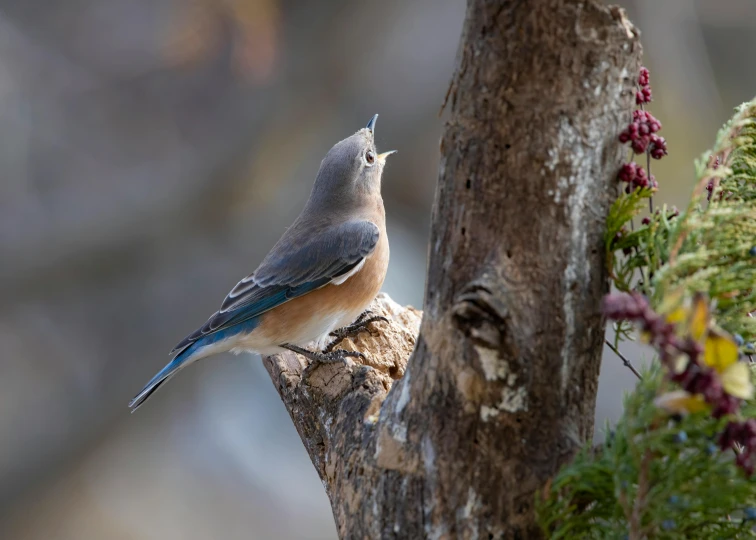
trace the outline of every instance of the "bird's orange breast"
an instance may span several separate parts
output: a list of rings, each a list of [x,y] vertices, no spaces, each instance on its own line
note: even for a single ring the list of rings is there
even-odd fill
[[[295,343],[315,339],[322,333],[327,333],[338,327],[350,324],[365,310],[381,289],[386,275],[389,259],[389,249],[387,237],[384,232],[380,237],[373,253],[367,257],[362,268],[340,285],[330,284],[305,295],[289,301],[269,311],[262,316],[260,324],[255,331],[256,337],[272,344]]]

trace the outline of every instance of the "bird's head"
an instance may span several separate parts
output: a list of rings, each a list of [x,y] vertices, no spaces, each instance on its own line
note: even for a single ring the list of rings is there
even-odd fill
[[[333,205],[358,205],[370,202],[371,198],[380,196],[381,178],[387,157],[395,152],[394,150],[382,153],[377,153],[374,137],[377,114],[371,118],[366,127],[334,145],[322,160],[310,198],[313,203],[327,203]]]

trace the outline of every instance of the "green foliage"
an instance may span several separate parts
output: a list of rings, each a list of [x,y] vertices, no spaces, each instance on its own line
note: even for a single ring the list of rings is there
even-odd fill
[[[652,189],[639,189],[627,194],[622,194],[612,205],[607,220],[607,231],[605,235],[605,244],[607,251],[607,266],[616,288],[621,291],[630,292],[636,285],[633,281],[636,273],[640,274],[641,281],[638,285],[645,291],[648,286],[647,276],[652,276],[661,266],[668,256],[668,237],[673,224],[668,217],[672,212],[666,206],[648,218],[648,223],[643,223],[639,226],[633,223],[633,218],[638,215],[653,194]],[[630,222],[630,231],[627,230]]]
[[[657,306],[669,291],[679,288],[692,292],[703,292],[717,302],[716,317],[719,325],[731,333],[741,335],[747,342],[756,339],[756,319],[747,315],[756,309],[756,291],[753,286],[756,281],[756,165],[756,101],[739,106],[733,119],[720,130],[714,149],[701,157],[697,162],[698,182],[693,198],[686,212],[677,220],[669,240],[671,248],[669,260],[654,276],[652,303]],[[710,183],[713,188],[710,202],[706,205],[701,197]]]
[[[646,372],[634,392],[625,397],[625,413],[612,431],[608,431],[607,442],[597,450],[585,449],[568,465],[562,469],[551,485],[546,498],[538,498],[537,509],[542,524],[554,539],[608,539],[639,538],[672,539],[725,539],[754,537],[751,527],[755,525],[756,483],[743,474],[730,455],[721,453],[716,445],[717,435],[723,429],[726,419],[715,419],[706,411],[671,420],[654,403],[659,387],[665,384],[663,369],[657,364]],[[751,404],[745,414],[756,414]]]
[[[624,193],[613,203],[607,218],[607,229],[605,235],[605,246],[607,254],[607,267],[612,275],[618,290],[627,291],[631,289],[630,281],[633,273],[638,264],[643,261],[638,256],[627,258],[622,258],[617,255],[623,251],[632,249],[637,255],[637,249],[641,244],[642,238],[635,232],[628,234],[627,223],[631,221],[633,217],[639,213],[652,195],[652,189],[638,189],[628,194]]]
[[[604,443],[600,448],[587,447],[562,469],[538,498],[537,510],[540,523],[550,538],[623,539],[723,539],[756,537],[756,480],[737,466],[734,450],[720,451],[718,443],[725,426],[736,420],[756,418],[756,405],[750,400],[742,403],[737,419],[729,414],[716,419],[709,408],[676,416],[659,407],[660,397],[680,392],[680,386],[670,381],[670,366],[655,362],[625,401],[623,415]],[[738,107],[734,116],[719,132],[713,149],[696,162],[697,182],[688,208],[680,216],[666,207],[637,224],[637,217],[653,193],[647,189],[620,196],[610,209],[605,240],[608,267],[615,289],[626,292],[636,291],[646,295],[654,309],[664,312],[680,298],[689,298],[700,292],[712,301],[712,314],[716,327],[736,336],[741,355],[755,353],[756,321],[750,314],[756,310],[756,100]],[[631,337],[631,325],[622,321],[617,327],[617,341]]]

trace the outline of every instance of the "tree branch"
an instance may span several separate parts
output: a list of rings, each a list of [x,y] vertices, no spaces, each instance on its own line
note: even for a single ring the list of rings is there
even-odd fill
[[[450,117],[442,141],[438,189],[433,213],[426,295],[421,331],[413,343],[418,314],[379,297],[373,309],[393,320],[378,337],[361,336],[356,348],[368,355],[370,366],[323,365],[315,370],[308,386],[299,377],[305,361],[289,354],[264,360],[329,494],[340,538],[538,538],[533,509],[535,492],[591,437],[604,328],[599,301],[608,288],[604,265],[603,236],[608,209],[617,192],[616,175],[623,154],[616,136],[630,117],[641,50],[633,28],[619,8],[608,8],[593,0],[470,0],[456,70],[449,94]]]
[[[634,366],[630,360],[621,353],[618,348],[613,345],[609,340],[605,339],[605,343],[622,361],[625,366],[635,375],[638,380],[642,380],[642,376]]]
[[[339,444],[349,445],[358,443],[363,436],[358,425],[364,423],[368,431],[376,422],[380,406],[395,380],[403,377],[419,330],[421,313],[413,308],[400,306],[382,292],[368,308],[375,314],[389,319],[389,323],[371,323],[369,332],[362,333],[354,339],[346,339],[335,349],[358,350],[366,356],[364,363],[324,364],[315,369],[306,384],[302,382],[302,373],[308,362],[303,356],[287,353],[263,358],[264,364],[290,415],[327,490],[335,472],[334,462],[339,454],[333,454],[333,446]],[[345,432],[347,424],[357,432]]]

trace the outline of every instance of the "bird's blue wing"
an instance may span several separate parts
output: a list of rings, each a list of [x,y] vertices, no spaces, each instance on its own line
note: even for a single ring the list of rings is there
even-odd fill
[[[253,274],[241,280],[224,299],[220,310],[211,316],[204,325],[181,341],[171,352],[179,353],[204,337],[248,321],[292,299],[313,291],[350,272],[372,253],[378,242],[380,231],[374,223],[364,220],[353,220],[338,225],[318,227],[292,227],[276,245]]]

